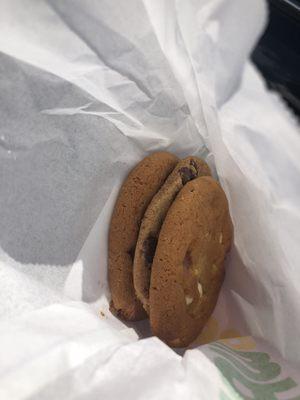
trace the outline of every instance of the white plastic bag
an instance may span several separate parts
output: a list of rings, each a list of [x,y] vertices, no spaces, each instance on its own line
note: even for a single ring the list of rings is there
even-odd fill
[[[0,239],[1,314],[0,399],[97,398],[112,399],[188,399],[267,398],[293,399],[300,395],[298,366],[300,362],[298,343],[300,328],[299,272],[297,268],[299,235],[300,142],[297,125],[278,97],[268,92],[256,70],[247,59],[264,26],[266,18],[265,4],[258,0],[126,1],[56,1],[2,0],[0,16]],[[107,233],[111,211],[122,180],[132,166],[149,152],[159,149],[171,150],[180,156],[195,154],[205,157],[217,174],[227,194],[235,227],[235,244],[228,261],[226,278],[215,312],[192,349],[180,355],[155,338],[137,339],[151,335],[147,321],[127,326],[109,313],[106,273]]]

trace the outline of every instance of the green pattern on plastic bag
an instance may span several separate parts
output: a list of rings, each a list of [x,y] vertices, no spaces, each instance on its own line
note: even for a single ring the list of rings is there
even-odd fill
[[[234,395],[231,390],[227,395],[223,390],[219,399],[223,400],[240,399],[241,395],[243,399],[256,400],[277,400],[276,393],[280,393],[285,392],[297,386],[296,382],[292,378],[278,379],[281,372],[280,364],[270,361],[270,357],[267,353],[257,352],[250,352],[238,351],[220,343],[214,343],[208,346],[212,350],[218,355],[214,360],[215,364],[218,368],[226,380],[226,384],[236,391]],[[289,400],[300,400],[300,396],[289,398]]]

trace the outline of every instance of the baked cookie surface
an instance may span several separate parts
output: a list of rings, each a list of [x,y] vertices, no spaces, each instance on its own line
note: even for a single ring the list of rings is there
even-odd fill
[[[180,161],[168,177],[163,185],[153,198],[148,207],[142,220],[135,252],[133,278],[134,276],[134,285],[137,296],[142,303],[146,311],[149,312],[149,290],[150,284],[151,268],[158,240],[161,227],[169,209],[176,196],[186,183],[201,176],[210,175],[210,170],[207,164],[199,158],[190,156]]]
[[[150,289],[150,322],[153,333],[172,347],[184,347],[191,343],[201,331],[214,309],[224,277],[224,259],[231,245],[233,230],[226,197],[220,185],[212,177],[201,177],[187,183],[181,190],[172,204],[167,214],[161,229],[152,267]]]
[[[167,177],[174,168],[178,161],[178,157],[166,152],[158,152],[152,154],[141,161],[129,174],[121,188],[113,211],[110,226],[108,244],[108,277],[111,294],[111,300],[110,309],[117,316],[126,320],[137,320],[145,318],[147,316],[140,302],[137,298],[134,290],[133,281],[133,259],[141,220],[148,205],[155,194],[163,184]]]

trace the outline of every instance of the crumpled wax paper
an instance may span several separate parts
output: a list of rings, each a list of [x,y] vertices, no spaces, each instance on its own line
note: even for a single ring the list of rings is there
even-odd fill
[[[299,399],[300,276],[299,263],[300,145],[299,126],[280,98],[267,90],[261,77],[249,60],[249,55],[267,22],[266,3],[258,0],[226,0],[60,1],[2,0],[0,6],[0,341],[0,399],[7,399],[239,399]],[[127,325],[109,314],[106,272],[107,234],[111,212],[122,180],[137,161],[154,150],[168,150],[182,157],[193,153],[206,159],[226,191],[235,228],[235,242],[227,263],[227,274],[216,309],[203,332],[189,350],[175,352],[150,334],[148,321]]]

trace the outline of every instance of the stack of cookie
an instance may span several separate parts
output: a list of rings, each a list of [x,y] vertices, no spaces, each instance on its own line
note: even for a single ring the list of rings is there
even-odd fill
[[[190,157],[180,160],[174,155],[166,152],[157,152],[145,158],[132,170],[121,188],[112,216],[109,235],[109,282],[111,293],[111,311],[120,318],[130,321],[141,320],[149,316],[152,332],[172,347],[183,347],[188,345],[198,336],[214,309],[224,276],[224,259],[230,247],[233,231],[226,197],[221,187],[211,176],[208,165],[202,160],[196,157]]]

